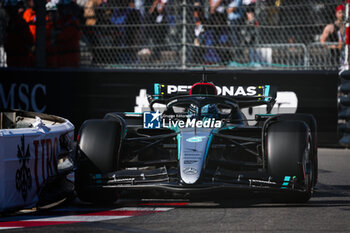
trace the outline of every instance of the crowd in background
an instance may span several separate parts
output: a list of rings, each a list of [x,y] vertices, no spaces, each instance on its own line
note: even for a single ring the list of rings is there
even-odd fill
[[[176,29],[178,23],[176,21],[182,13],[179,2],[172,0],[129,0],[119,1],[119,8],[112,10],[116,3],[112,0],[88,0],[85,6],[86,30],[84,34],[88,36],[90,42],[93,46],[93,59],[100,62],[103,58],[107,59],[114,58],[116,63],[133,63],[138,61],[137,55],[143,54],[150,55],[152,61],[162,58],[160,52],[168,49],[167,39],[171,33],[172,29]],[[201,64],[211,64],[227,62],[234,56],[239,56],[239,49],[231,49],[240,46],[252,46],[255,42],[255,30],[259,24],[254,15],[254,0],[186,0],[186,10],[186,28],[187,32],[186,41],[178,41],[174,43],[185,43],[189,47],[187,53],[189,62]],[[106,28],[98,25],[114,25],[113,34]],[[257,55],[252,49],[249,54],[252,60],[257,59]],[[126,47],[113,51],[112,47]],[[183,29],[179,29],[177,33],[181,34]],[[242,28],[242,24],[248,26]],[[210,49],[203,47],[211,47]]]
[[[183,18],[182,1],[178,0],[49,0],[46,5],[46,67],[76,67],[80,65],[80,50],[83,44],[87,47],[91,57],[90,64],[136,64],[142,56],[148,56],[151,61],[156,61],[164,58],[161,53],[169,49],[171,42],[187,45],[187,62],[199,64],[225,64],[242,56],[243,48],[249,51],[249,59],[251,63],[262,64],[266,62],[255,46],[267,38],[259,32],[260,23],[256,15],[256,5],[258,0],[186,0],[186,19]],[[6,57],[7,66],[13,66],[30,67],[35,65],[36,14],[33,0],[2,0],[0,10],[0,59]],[[341,44],[343,40],[343,30],[344,6],[340,5],[336,9],[336,21],[326,26],[323,30],[319,30],[320,42],[339,42],[339,46],[332,46],[334,56],[339,57]],[[288,34],[285,43],[294,44],[296,39],[300,41],[297,34]],[[180,35],[171,40],[171,35],[183,33],[183,22],[187,23],[185,41]],[[285,31],[281,30],[273,34],[272,39],[280,37]],[[174,50],[181,50],[178,45]],[[274,1],[274,5],[281,1]],[[308,35],[298,36],[302,38]]]
[[[63,0],[55,3],[48,1],[46,12],[45,23],[46,33],[45,39],[46,55],[46,67],[79,67],[79,43],[81,36],[80,22],[79,17],[82,17],[82,11],[75,2]],[[1,26],[0,30],[1,40],[3,46],[3,50],[6,54],[6,62],[8,67],[31,67],[35,66],[35,50],[37,37],[36,32],[36,23],[37,17],[34,4],[34,0],[19,1],[9,0],[5,0],[1,9],[2,13],[1,20],[1,24],[7,26]]]
[[[209,14],[206,14],[205,9],[205,1],[195,0],[194,5],[194,18],[195,22],[194,35],[194,45],[197,46],[195,54],[199,54],[201,58],[200,62],[205,63],[225,63],[237,57],[241,56],[242,51],[242,47],[252,47],[256,42],[256,36],[259,23],[255,16],[255,0],[231,0],[227,1],[221,0],[208,0],[209,8],[208,7]],[[255,50],[251,48],[249,54],[251,62],[259,62],[259,57]],[[200,44],[208,47],[205,49],[199,48]]]

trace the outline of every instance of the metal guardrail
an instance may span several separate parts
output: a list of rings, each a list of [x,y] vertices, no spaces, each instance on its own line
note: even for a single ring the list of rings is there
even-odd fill
[[[142,46],[138,46],[129,48],[114,46],[97,46],[93,48],[94,55],[99,54],[99,62],[93,63],[94,57],[92,50],[87,47],[87,45],[81,42],[80,61],[81,67],[89,67],[93,66],[103,68],[133,69],[156,68],[180,68],[184,69],[189,68],[193,69],[205,67],[209,68],[232,69],[270,69],[315,70],[334,70],[339,69],[340,65],[341,52],[338,48],[338,43],[314,43],[307,45],[299,43],[297,44],[264,44],[247,47],[225,47],[205,46],[197,47],[191,44],[186,44],[186,56],[183,56],[183,49],[178,51],[174,50],[164,50],[160,52],[160,56],[158,61],[152,61],[150,53],[143,51]],[[219,64],[202,61],[206,58],[212,59],[217,56],[217,51],[223,51],[231,56],[234,59],[228,59],[226,62]],[[130,53],[133,49],[133,53],[137,53],[136,58],[139,61],[135,63],[119,62],[111,62],[111,58],[118,54],[120,59],[125,59],[126,53]],[[5,51],[0,46],[0,67],[7,67]],[[180,47],[179,43],[171,45],[164,45],[163,48]],[[240,54],[235,60],[234,54]]]
[[[221,65],[220,68],[229,69],[239,68],[240,69],[308,69],[308,53],[307,46],[303,44],[260,44],[260,45],[241,47],[215,47],[203,46],[207,50],[206,52],[210,51],[210,49],[225,50],[229,53],[234,54],[241,54],[235,61],[235,59],[227,61],[225,65]],[[190,63],[189,62],[188,67],[195,67],[199,64]],[[206,65],[209,67],[217,67],[218,65]],[[230,56],[234,58],[236,57]]]
[[[340,68],[342,61],[343,57],[341,49],[338,43],[331,43],[327,42],[329,43],[312,43],[308,45],[307,44],[308,58],[308,67],[312,67],[314,69],[324,70],[327,69],[332,70],[336,70]]]

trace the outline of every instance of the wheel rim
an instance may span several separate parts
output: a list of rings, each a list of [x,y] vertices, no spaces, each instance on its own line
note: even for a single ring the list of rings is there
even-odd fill
[[[304,181],[305,187],[307,192],[311,192],[312,183],[313,171],[313,166],[311,158],[311,144],[310,140],[308,140],[307,147],[304,153],[303,159],[303,163]]]

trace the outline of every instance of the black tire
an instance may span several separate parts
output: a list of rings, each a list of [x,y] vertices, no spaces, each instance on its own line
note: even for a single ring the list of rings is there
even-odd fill
[[[312,194],[312,162],[310,157],[311,153],[311,133],[309,128],[305,122],[301,121],[275,121],[268,125],[266,130],[267,136],[266,143],[267,169],[269,174],[273,179],[275,181],[282,184],[286,176],[292,177],[296,177],[295,181],[297,186],[304,191],[296,192],[292,194],[288,193],[282,193],[277,199],[280,201],[302,203],[308,201]]]
[[[121,127],[121,132],[123,132],[124,134],[126,127],[126,123],[123,117],[124,113],[114,112],[110,112],[112,113],[107,113],[104,117],[104,119],[118,122],[120,123],[122,128]]]
[[[291,120],[302,121],[306,123],[308,125],[311,132],[311,142],[312,154],[311,156],[313,168],[313,175],[312,180],[313,186],[317,186],[316,185],[318,181],[318,147],[317,128],[317,124],[315,118],[310,114],[283,114],[279,115],[278,120]]]
[[[80,129],[77,148],[76,163],[77,168],[75,172],[75,189],[79,198],[83,201],[97,203],[111,203],[117,200],[117,191],[114,189],[104,189],[100,187],[94,187],[91,178],[91,174],[102,174],[114,171],[116,171],[118,167],[118,157],[122,142],[123,126],[119,121],[101,120],[89,120],[84,122]]]

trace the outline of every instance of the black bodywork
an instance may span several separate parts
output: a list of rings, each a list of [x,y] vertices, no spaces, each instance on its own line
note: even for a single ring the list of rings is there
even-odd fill
[[[194,183],[184,181],[183,173],[185,169],[182,164],[180,149],[182,141],[178,138],[183,132],[173,128],[145,129],[143,125],[143,115],[132,113],[108,113],[103,121],[115,122],[119,125],[120,137],[112,147],[119,147],[112,154],[113,167],[98,166],[84,151],[84,142],[78,141],[78,157],[82,162],[81,168],[88,177],[84,179],[84,187],[119,190],[152,190],[167,191],[177,193],[192,193],[213,190],[231,189],[247,190],[263,192],[292,193],[298,193],[302,194],[310,191],[317,181],[317,154],[316,131],[310,133],[309,159],[302,168],[302,159],[295,165],[296,169],[301,168],[305,174],[275,174],[269,170],[268,145],[273,143],[268,140],[269,126],[277,122],[290,120],[304,123],[306,132],[313,131],[307,121],[313,116],[292,114],[278,115],[267,114],[256,115],[255,119],[247,119],[240,109],[261,105],[265,105],[269,113],[275,102],[275,98],[268,96],[251,96],[229,97],[198,94],[200,95],[187,95],[168,98],[160,98],[150,97],[150,109],[155,111],[156,105],[163,104],[165,108],[162,117],[179,118],[172,108],[175,104],[182,107],[186,104],[199,106],[196,119],[203,119],[201,108],[206,105],[211,104],[223,106],[227,110],[218,116],[223,123],[222,127],[209,131],[206,149],[202,156],[201,170],[189,168],[186,172],[190,175],[195,172],[200,174],[198,179]],[[312,186],[308,185],[306,181],[306,174],[312,174]],[[198,128],[192,126],[191,130],[196,135],[200,133]],[[250,120],[258,122],[253,126],[247,125]],[[91,162],[95,164],[86,170],[86,164]],[[84,134],[85,123],[80,130],[80,134]],[[300,145],[294,145],[291,141],[291,147],[299,147]],[[190,158],[183,163],[191,163]]]

